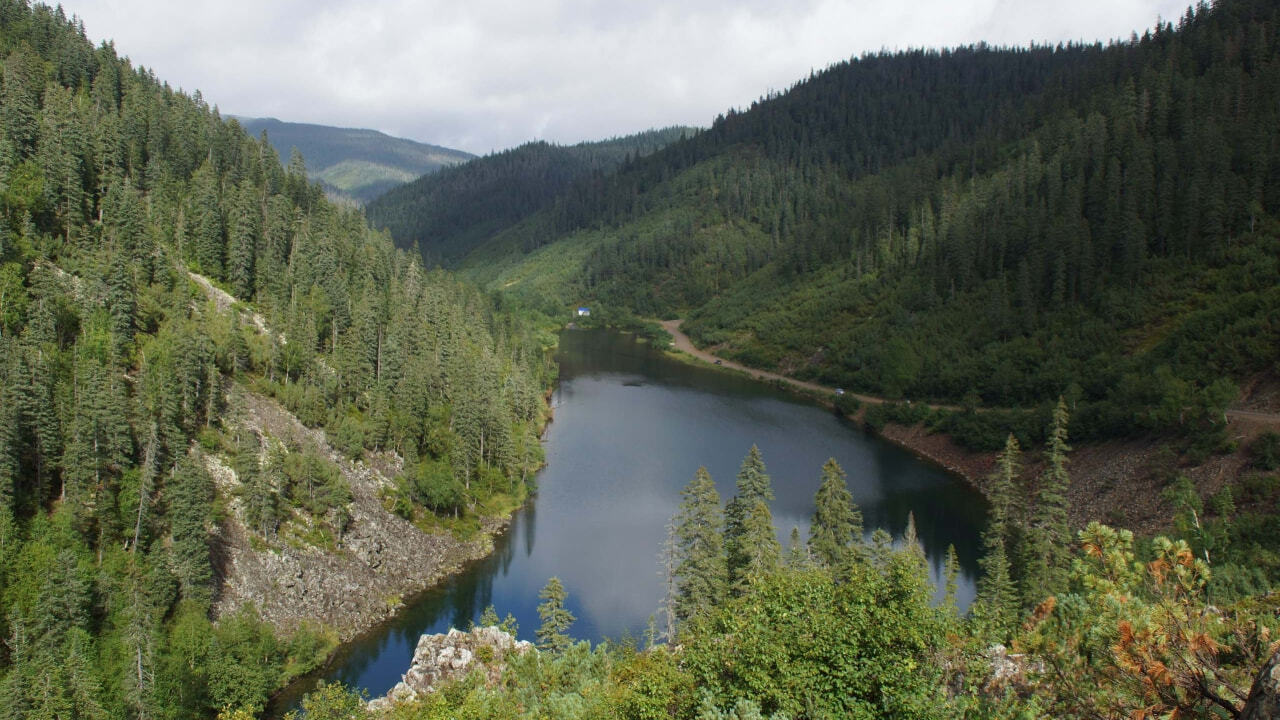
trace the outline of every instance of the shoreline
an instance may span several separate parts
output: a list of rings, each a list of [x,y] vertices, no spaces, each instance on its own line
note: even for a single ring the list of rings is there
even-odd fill
[[[867,405],[877,405],[892,401],[875,396],[846,392],[848,396],[857,399],[861,405],[855,413],[841,415],[847,420],[856,424],[865,431],[909,452],[918,459],[933,465],[961,479],[986,498],[986,490],[980,480],[994,463],[995,453],[974,453],[955,448],[966,454],[962,462],[918,441],[911,427],[889,423],[882,432],[870,429],[864,420]],[[720,358],[693,345],[691,339],[679,329],[683,320],[669,320],[658,323],[674,338],[670,347],[663,349],[668,354],[691,359],[709,367],[745,375],[750,379],[784,389],[834,411],[835,388],[793,378],[781,374],[748,367],[731,360]],[[957,409],[952,406],[928,404],[932,409]],[[975,472],[979,466],[987,466],[987,471]]]
[[[294,678],[271,693],[262,717],[267,720],[276,720],[283,717],[303,696],[312,691],[328,672],[341,663],[360,642],[388,628],[401,616],[404,611],[432,593],[441,590],[448,582],[466,573],[472,566],[489,558],[494,552],[500,539],[506,535],[516,514],[526,508],[536,497],[536,488],[528,492],[522,501],[505,513],[479,517],[479,533],[467,540],[442,529],[441,533],[453,542],[453,552],[426,577],[420,585],[398,598],[394,605],[388,603],[375,619],[358,625],[349,625],[338,632],[338,643],[315,668]],[[543,393],[544,413],[538,433],[539,443],[543,442],[554,419],[554,408],[551,401],[559,379]],[[533,473],[540,472],[546,465],[545,459]]]
[[[1169,530],[1175,508],[1162,496],[1165,483],[1162,455],[1168,448],[1168,439],[1149,437],[1094,442],[1076,447],[1070,457],[1071,483],[1068,490],[1071,526],[1081,528],[1094,520],[1132,530],[1142,536],[1152,536]],[[886,424],[879,431],[868,427],[864,419],[867,406],[893,402],[876,396],[848,393],[862,404],[856,412],[842,416],[872,434],[953,475],[988,500],[986,479],[995,468],[997,452],[975,452],[959,446],[948,434],[929,431],[919,425]],[[1225,415],[1238,448],[1229,454],[1211,456],[1196,466],[1178,466],[1175,472],[1189,476],[1203,493],[1211,494],[1248,471],[1247,441],[1269,428],[1280,425],[1280,414],[1249,409],[1228,409]],[[660,325],[674,338],[666,354],[719,370],[730,371],[785,390],[834,410],[834,388],[745,366],[697,348],[680,329],[681,320],[660,321]],[[1023,478],[1036,477],[1044,466],[1039,448],[1023,448]],[[956,410],[955,405],[927,404],[930,408]]]

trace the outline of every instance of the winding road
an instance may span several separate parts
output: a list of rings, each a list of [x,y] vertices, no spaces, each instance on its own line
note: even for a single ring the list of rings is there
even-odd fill
[[[777,373],[749,367],[728,359],[720,358],[695,346],[686,334],[679,330],[683,320],[660,321],[661,327],[672,335],[674,348],[706,362],[741,371],[752,377],[760,380],[781,382],[828,397],[835,393],[835,388],[793,378]],[[1280,414],[1248,410],[1229,409],[1225,413],[1229,420],[1249,422],[1280,426]],[[890,401],[882,397],[846,392],[851,396],[864,403],[873,404],[882,404]],[[959,406],[932,404],[927,406],[935,409],[960,410]]]

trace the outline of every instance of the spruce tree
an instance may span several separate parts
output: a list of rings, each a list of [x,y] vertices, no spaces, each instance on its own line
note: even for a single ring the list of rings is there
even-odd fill
[[[203,459],[193,452],[183,455],[178,461],[166,490],[170,527],[172,536],[171,555],[172,570],[179,581],[183,597],[201,602],[207,602],[211,596],[212,568],[210,562],[210,550],[209,523],[212,510],[213,483],[203,465]]]
[[[996,639],[1004,640],[1018,617],[1019,592],[1011,576],[1009,545],[1018,537],[1016,511],[1017,484],[1020,471],[1020,447],[1015,437],[1011,434],[1007,436],[1004,450],[997,457],[997,467],[991,478],[991,512],[988,523],[983,533],[984,556],[978,561],[984,572],[979,584],[975,614],[985,618]]]
[[[1070,479],[1066,471],[1067,455],[1071,448],[1067,445],[1067,427],[1068,415],[1065,401],[1061,397],[1052,415],[1052,422],[1046,449],[1046,466],[1040,477],[1036,503],[1028,531],[1029,539],[1030,564],[1024,576],[1023,593],[1024,606],[1033,607],[1049,595],[1054,595],[1065,588],[1067,576],[1070,538],[1066,495]]]
[[[869,558],[873,567],[882,570],[886,568],[893,550],[893,540],[891,535],[882,528],[878,528],[872,533],[869,551]]]
[[[732,586],[735,592],[742,593],[756,580],[776,572],[780,565],[781,549],[768,505],[762,500],[757,500],[753,506],[748,508],[743,520],[741,542],[739,549],[743,563],[732,580]]]
[[[758,447],[753,444],[741,465],[736,480],[736,494],[725,507],[725,522],[724,541],[730,584],[737,585],[741,579],[742,570],[748,562],[748,555],[753,551],[745,537],[747,517],[757,502],[770,503],[774,498],[770,479]]]
[[[824,465],[822,471],[823,479],[815,498],[815,509],[810,529],[809,548],[811,553],[818,562],[832,569],[840,568],[851,560],[860,559],[864,553],[862,545],[862,513],[853,502],[845,480],[845,473],[832,457]]]
[[[802,539],[798,527],[793,527],[791,531],[787,550],[786,565],[792,568],[802,568],[809,564],[811,555]]]
[[[707,470],[700,467],[694,478],[682,492],[682,502],[674,520],[676,548],[675,576],[677,580],[677,594],[675,604],[675,617],[680,620],[685,620],[700,612],[714,608],[724,599],[727,582],[727,573],[722,538],[723,521],[719,495]]]
[[[535,634],[539,648],[553,652],[560,652],[571,646],[572,640],[566,633],[576,618],[564,606],[567,594],[559,578],[553,576],[539,593],[538,597],[542,600],[537,609],[542,624]]]
[[[1010,565],[1003,537],[995,536],[986,547],[986,553],[980,562],[984,573],[979,581],[978,594],[974,612],[975,616],[984,619],[993,639],[1004,641],[1015,626],[1019,612],[1019,591],[1010,575]]]
[[[246,182],[240,188],[236,196],[232,214],[227,257],[227,279],[233,294],[241,300],[248,301],[253,299],[256,285],[255,280],[255,255],[261,232],[261,211],[258,200],[259,192],[251,183]]]
[[[944,587],[943,608],[954,617],[958,617],[959,613],[957,604],[958,582],[960,569],[959,561],[954,544],[948,544],[944,566]]]

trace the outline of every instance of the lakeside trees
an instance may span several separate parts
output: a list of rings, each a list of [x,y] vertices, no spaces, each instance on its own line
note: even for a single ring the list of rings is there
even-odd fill
[[[0,0],[0,497],[0,717],[208,717],[227,705],[258,712],[281,683],[317,664],[335,642],[326,629],[308,625],[284,638],[249,610],[211,617],[225,573],[226,527],[241,507],[253,543],[281,542],[277,532],[336,551],[351,520],[351,489],[330,457],[247,428],[230,389],[273,396],[347,457],[394,450],[407,467],[387,502],[426,523],[432,514],[475,515],[495,496],[521,497],[541,457],[536,441],[544,391],[554,371],[535,332],[477,290],[442,273],[429,271],[367,226],[361,213],[328,204],[297,162],[282,168],[272,150],[222,118],[199,94],[180,93],[118,55],[110,43],[94,48],[81,25],[58,8]],[[236,472],[219,491],[209,470],[225,464]]]
[[[392,711],[397,720],[504,717],[613,718],[860,718],[1155,717],[1220,718],[1254,712],[1264,693],[1249,701],[1259,669],[1275,664],[1274,634],[1280,630],[1275,597],[1255,596],[1223,604],[1208,602],[1213,572],[1189,543],[1160,537],[1139,543],[1130,532],[1093,523],[1065,540],[1059,558],[1068,568],[1056,590],[1034,593],[1025,584],[1053,576],[1049,566],[1009,578],[1009,561],[992,562],[1008,541],[1015,550],[1028,544],[1037,513],[1031,508],[1048,478],[1023,478],[1020,446],[1010,437],[993,473],[993,508],[979,597],[964,615],[946,599],[937,605],[911,520],[899,543],[880,529],[864,553],[852,530],[857,514],[837,464],[826,462],[811,534],[814,556],[752,574],[737,592],[727,591],[728,554],[705,531],[718,525],[719,502],[709,475],[701,468],[686,490],[674,524],[674,536],[701,539],[677,552],[676,578],[708,580],[718,588],[700,599],[684,595],[687,609],[669,642],[638,648],[630,642],[578,643],[566,651],[528,655],[507,668],[500,683],[461,682]],[[1061,413],[1052,432],[1058,439],[1045,450],[1048,475],[1066,483],[1065,454],[1066,414]],[[755,487],[764,463],[754,447],[744,462],[739,492]],[[954,559],[949,561],[947,597],[954,598]]]

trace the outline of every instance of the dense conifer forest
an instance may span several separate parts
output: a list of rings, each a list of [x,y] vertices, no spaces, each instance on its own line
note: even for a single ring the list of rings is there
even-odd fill
[[[386,193],[368,206],[369,219],[375,226],[387,229],[403,248],[417,245],[426,262],[450,264],[463,256],[479,242],[546,208],[572,188],[598,184],[605,175],[671,143],[699,132],[695,128],[671,127],[613,139],[562,146],[539,141],[533,142],[430,175]]]
[[[952,405],[1031,409],[1035,412],[952,418],[949,429],[968,446],[997,451],[1010,429],[1025,443],[1041,441],[1054,399],[1064,394],[1072,404],[1079,438],[1098,439],[1145,432],[1200,433],[1252,375],[1274,370],[1280,343],[1276,220],[1280,199],[1280,55],[1275,4],[1240,0],[1196,7],[1121,43],[1013,48],[980,46],[866,55],[815,73],[787,90],[717,119],[709,130],[563,190],[548,206],[514,225],[475,223],[449,234],[473,248],[460,263],[469,276],[522,297],[553,316],[586,301],[613,314],[685,318],[685,330],[697,341],[746,364],[892,398],[941,401]],[[428,227],[392,226],[393,237],[434,252]],[[442,256],[455,259],[464,249],[454,242]],[[433,180],[441,193],[454,176],[442,175]]]
[[[521,503],[543,458],[538,439],[554,374],[545,320],[589,299],[606,315],[685,316],[691,335],[743,361],[893,397],[940,399],[966,408],[937,414],[920,403],[882,406],[867,421],[922,419],[972,445],[997,450],[978,596],[966,613],[957,608],[954,551],[938,603],[912,521],[901,538],[865,530],[839,464],[785,470],[821,476],[809,536],[777,542],[768,458],[747,449],[732,498],[721,498],[705,468],[690,478],[659,559],[668,593],[644,637],[576,643],[564,585],[552,577],[540,595],[538,650],[514,658],[495,681],[482,672],[381,712],[344,686],[324,686],[301,702],[305,718],[697,718],[1267,718],[1280,711],[1280,593],[1280,436],[1263,434],[1252,444],[1248,472],[1206,498],[1174,465],[1166,479],[1173,539],[1067,521],[1073,442],[1151,431],[1181,435],[1190,453],[1228,444],[1222,413],[1247,378],[1280,370],[1280,7],[1258,0],[1220,0],[1122,43],[1021,49],[971,48],[869,55],[824,70],[696,134],[680,129],[568,148],[536,143],[447,170],[392,193],[366,215],[329,202],[297,156],[283,167],[273,150],[195,94],[177,92],[53,7],[0,1],[0,718],[260,718],[273,691],[319,664],[334,648],[333,632],[315,623],[282,632],[249,606],[215,613],[224,577],[219,531],[237,517],[264,548],[284,541],[339,554],[353,494],[335,459],[393,455],[404,462],[379,501],[421,527],[474,533],[482,515]],[[329,440],[332,458],[246,428],[235,396],[267,397]],[[460,265],[465,279],[422,267],[427,260]],[[224,460],[234,467],[234,488],[214,477]],[[506,286],[491,296],[468,281]]]
[[[280,637],[248,607],[213,621],[210,605],[219,592],[218,530],[233,498],[264,541],[286,532],[325,546],[341,539],[351,490],[329,459],[243,430],[227,400],[231,384],[274,397],[352,458],[372,449],[393,450],[407,462],[387,500],[401,513],[428,523],[433,512],[459,522],[495,495],[524,498],[526,481],[541,462],[542,395],[554,374],[540,337],[477,291],[395,249],[388,238],[369,230],[361,213],[330,204],[297,163],[283,168],[272,149],[223,119],[199,94],[178,93],[104,44],[95,47],[61,9],[0,1],[0,204],[0,662],[0,718],[207,718],[226,706],[262,710],[269,693],[322,659],[333,646],[325,627],[309,627]],[[215,489],[206,460],[213,452],[235,460],[241,481],[233,497]]]

